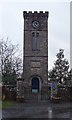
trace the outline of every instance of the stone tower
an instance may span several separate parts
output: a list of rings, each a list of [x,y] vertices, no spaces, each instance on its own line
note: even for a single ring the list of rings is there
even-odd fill
[[[48,80],[48,14],[47,10],[44,14],[41,10],[39,13],[36,11],[35,10],[33,14],[30,10],[29,12],[25,11],[23,12],[24,22],[24,46],[23,51],[24,49],[23,56],[24,54],[23,59],[23,72],[24,86],[25,90],[24,88],[24,94],[26,99],[31,99],[36,100],[47,99],[48,91],[47,92]]]

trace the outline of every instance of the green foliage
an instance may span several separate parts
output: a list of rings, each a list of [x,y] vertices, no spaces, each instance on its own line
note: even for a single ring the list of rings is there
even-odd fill
[[[66,81],[68,77],[68,74],[69,64],[68,60],[64,59],[64,51],[65,50],[61,49],[60,48],[59,53],[57,53],[56,57],[57,57],[56,61],[55,61],[53,69],[49,71],[49,77],[51,80],[55,80],[59,82],[59,83],[63,83],[66,84]]]

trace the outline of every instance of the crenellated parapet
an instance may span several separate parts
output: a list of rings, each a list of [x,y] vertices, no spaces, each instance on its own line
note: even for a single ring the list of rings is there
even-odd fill
[[[42,17],[47,18],[48,18],[49,14],[49,12],[48,11],[42,12],[44,11],[38,11],[40,12],[36,11],[32,12],[33,11],[26,12],[28,11],[23,11],[23,15],[24,19],[27,18],[35,18],[33,17],[37,18],[35,17],[40,18],[44,18]]]

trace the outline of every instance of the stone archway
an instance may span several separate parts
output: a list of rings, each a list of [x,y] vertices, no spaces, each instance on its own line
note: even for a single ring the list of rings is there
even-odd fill
[[[31,89],[32,101],[40,101],[41,99],[41,93],[40,92],[41,88],[40,87],[41,85],[39,77],[34,76],[31,80]]]

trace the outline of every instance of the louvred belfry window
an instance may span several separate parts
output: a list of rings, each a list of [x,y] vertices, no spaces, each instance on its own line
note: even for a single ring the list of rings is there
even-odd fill
[[[33,32],[32,35],[32,50],[36,50],[35,51],[40,49],[40,45],[39,34],[38,32]]]

